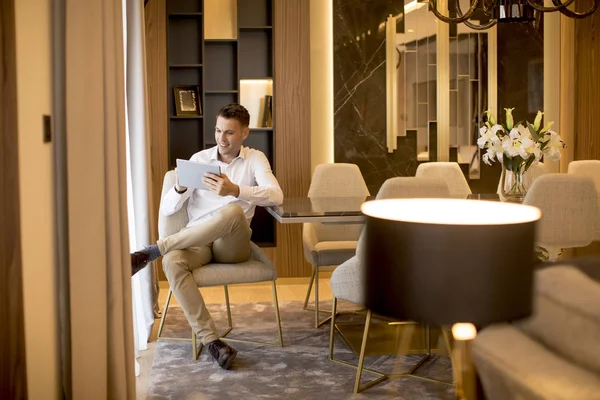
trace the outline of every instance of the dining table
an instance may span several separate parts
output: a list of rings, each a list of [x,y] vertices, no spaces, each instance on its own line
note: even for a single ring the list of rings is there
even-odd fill
[[[360,197],[298,197],[286,198],[281,205],[266,207],[267,212],[275,218],[281,224],[308,223],[321,223],[327,225],[364,223],[366,218],[361,211],[361,205],[368,201],[375,200],[375,196]],[[367,345],[366,355],[396,354],[401,347],[404,354],[417,354],[425,351],[427,341],[431,340],[431,351],[435,353],[446,353],[446,347],[443,343],[440,327],[433,327],[429,332],[431,338],[426,338],[424,327],[390,321],[380,321],[372,323],[368,341],[374,345]],[[336,323],[336,329],[356,356],[360,350],[364,326],[364,322],[357,323],[355,320],[346,322],[340,321]],[[450,196],[451,198],[484,201],[500,201],[504,200],[497,194],[470,194]]]

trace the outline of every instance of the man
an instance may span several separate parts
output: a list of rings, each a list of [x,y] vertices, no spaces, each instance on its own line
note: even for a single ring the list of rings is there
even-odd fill
[[[189,189],[180,185],[178,179],[175,185],[163,198],[160,212],[167,216],[179,211],[188,198],[187,212],[189,217],[188,225],[179,232],[160,240],[156,244],[131,255],[132,270],[138,270],[148,263],[162,256],[163,269],[173,292],[194,332],[223,369],[228,369],[238,352],[219,339],[214,323],[206,307],[192,275],[192,271],[212,261],[222,263],[237,263],[249,260],[251,230],[249,226],[256,206],[280,205],[283,200],[283,194],[266,157],[262,152],[242,146],[243,141],[249,136],[249,112],[240,104],[229,104],[219,110],[215,128],[216,147],[193,154],[190,160],[220,166],[221,176],[208,173],[203,177],[203,183],[209,190]]]

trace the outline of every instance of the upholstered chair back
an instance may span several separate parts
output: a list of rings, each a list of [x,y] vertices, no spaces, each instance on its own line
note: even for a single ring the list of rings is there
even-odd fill
[[[312,177],[308,193],[308,198],[319,197],[365,197],[370,195],[366,184],[358,166],[354,164],[344,163],[329,163],[317,165]]]
[[[341,197],[348,197],[365,198],[370,195],[369,191],[358,166],[354,164],[342,163],[333,163],[329,164],[321,164],[316,167],[312,178],[308,193],[308,197],[318,204],[318,198]],[[305,223],[303,228],[305,231],[312,230],[316,236],[318,242],[337,241],[356,241],[359,235],[363,225],[358,224],[329,225],[318,223]]]
[[[437,177],[445,179],[449,189],[450,195],[455,196],[466,196],[472,193],[467,181],[457,162],[428,162],[419,165],[416,172],[416,177],[424,178],[427,177]]]
[[[537,240],[538,244],[544,247],[559,247],[566,248],[586,246],[593,241],[596,227],[596,221],[598,213],[598,199],[594,183],[591,178],[577,176],[570,174],[559,174],[554,173],[544,175],[536,179],[525,196],[524,204],[535,206],[541,209],[542,213],[541,219],[538,225],[538,235]]]
[[[445,179],[438,177],[397,177],[386,180],[378,192],[376,197],[377,199],[396,198],[446,198],[450,196],[450,192]]]
[[[568,166],[568,174],[574,174],[580,176],[588,176],[593,180],[596,187],[597,192],[600,192],[600,160],[580,160],[576,161],[571,161]]]

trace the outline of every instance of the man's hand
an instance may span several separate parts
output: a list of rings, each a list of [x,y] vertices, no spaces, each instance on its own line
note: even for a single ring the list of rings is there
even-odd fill
[[[177,168],[175,168],[176,178],[175,189],[179,192],[185,191],[188,188],[180,185],[179,182],[177,170]]]
[[[220,176],[210,173],[205,173],[203,180],[204,185],[211,191],[221,196],[225,196],[230,195],[235,197],[239,197],[239,186],[231,182],[227,176],[222,172]]]

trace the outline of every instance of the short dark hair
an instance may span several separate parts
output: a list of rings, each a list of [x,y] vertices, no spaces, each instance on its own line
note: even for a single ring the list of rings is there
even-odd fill
[[[249,126],[250,116],[248,110],[243,106],[239,104],[235,103],[231,103],[224,106],[218,111],[217,117],[221,116],[226,119],[233,119],[237,120],[240,124],[243,129]]]

